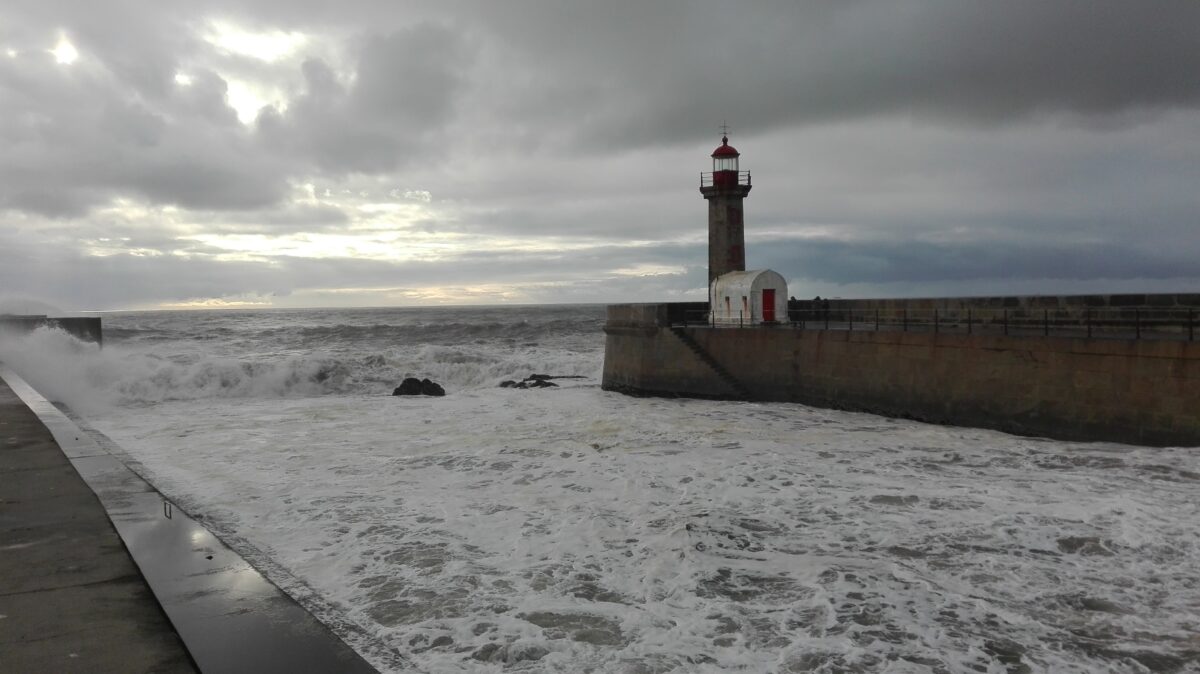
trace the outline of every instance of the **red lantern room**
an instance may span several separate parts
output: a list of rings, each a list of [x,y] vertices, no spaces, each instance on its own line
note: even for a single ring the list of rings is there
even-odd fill
[[[721,145],[712,153],[714,173],[730,171],[737,173],[738,169],[738,159],[740,155],[735,148],[729,145],[727,136],[723,136]]]
[[[743,173],[739,171],[739,161],[740,153],[732,146],[728,144],[728,136],[723,136],[721,145],[716,148],[711,155],[713,162],[711,175],[702,174],[701,187],[709,186],[722,189],[736,188],[740,185],[749,185],[749,172]]]

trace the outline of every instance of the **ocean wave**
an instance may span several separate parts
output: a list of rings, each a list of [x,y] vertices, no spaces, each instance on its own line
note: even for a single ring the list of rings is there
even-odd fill
[[[362,325],[342,324],[288,328],[272,328],[259,333],[261,338],[284,338],[305,343],[323,342],[356,343],[386,340],[396,344],[416,344],[429,343],[448,344],[467,343],[479,340],[535,340],[597,331],[599,327],[591,321],[553,320],[538,322],[525,321],[505,322],[433,322],[403,325],[387,324]]]
[[[495,386],[504,379],[520,378],[532,372],[593,376],[600,370],[600,350],[578,350],[524,346],[518,348],[494,338],[481,343],[395,345],[387,348],[365,346],[364,327],[331,325],[327,334],[340,334],[332,348],[325,350],[296,350],[232,356],[178,348],[176,341],[165,347],[153,341],[128,341],[103,347],[80,341],[59,330],[43,329],[3,343],[0,356],[49,397],[79,409],[94,409],[99,405],[145,405],[159,402],[213,398],[273,398],[330,395],[387,394],[406,377],[432,378],[451,392]]]

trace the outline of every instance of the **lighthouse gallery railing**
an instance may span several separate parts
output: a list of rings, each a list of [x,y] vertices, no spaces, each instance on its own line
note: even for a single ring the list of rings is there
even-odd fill
[[[700,187],[711,187],[720,184],[746,186],[751,186],[751,175],[749,171],[737,171],[737,182],[729,181],[728,183],[714,182],[714,172],[702,172],[700,175]],[[733,173],[731,172],[717,172],[720,173]]]

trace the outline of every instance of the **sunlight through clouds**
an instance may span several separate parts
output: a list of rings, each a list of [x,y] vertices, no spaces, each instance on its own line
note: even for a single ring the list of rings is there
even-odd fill
[[[281,110],[286,108],[282,93],[275,90],[242,80],[226,77],[227,89],[226,98],[229,105],[236,113],[241,122],[248,125],[254,121],[263,107],[273,106]]]
[[[302,33],[276,30],[262,31],[248,30],[227,21],[215,20],[209,22],[207,32],[201,35],[202,39],[222,54],[246,57],[265,63],[272,64],[297,54],[299,49],[310,44],[309,37]],[[226,101],[235,111],[239,120],[246,125],[252,124],[262,109],[270,105],[280,112],[287,110],[287,96],[277,85],[255,80],[225,72],[219,67],[218,72],[227,84]],[[188,75],[176,75],[176,82],[185,86],[192,80]]]
[[[75,47],[69,42],[65,36],[61,36],[55,48],[49,52],[54,56],[57,63],[65,65],[69,65],[75,62],[79,58],[79,53]],[[15,52],[10,49],[10,56],[15,56]]]
[[[203,38],[212,45],[225,52],[250,57],[266,62],[274,62],[293,53],[308,41],[307,35],[295,32],[272,31],[256,32],[245,30],[225,21],[211,21],[210,30]]]
[[[281,236],[271,236],[255,234],[197,234],[187,238],[217,249],[228,251],[232,254],[248,256],[261,259],[281,256],[317,259],[348,258],[399,262],[426,259],[439,259],[462,247],[443,235],[436,240],[430,237],[406,237],[401,241],[397,233],[373,233],[369,235],[304,233]]]

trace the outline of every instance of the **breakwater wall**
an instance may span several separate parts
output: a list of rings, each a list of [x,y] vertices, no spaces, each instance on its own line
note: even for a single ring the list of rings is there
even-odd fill
[[[627,304],[608,306],[603,388],[635,394],[708,397],[800,402],[818,406],[863,411],[939,423],[991,428],[1014,433],[1068,439],[1126,442],[1135,444],[1200,446],[1200,342],[1177,339],[1115,339],[932,331],[803,329],[790,325],[747,328],[721,328],[681,324],[677,304]]]
[[[48,327],[60,329],[83,341],[88,341],[103,344],[101,317],[49,317],[42,315],[21,315],[1,314],[0,319],[0,338],[7,334],[22,334],[31,332],[41,327]]]
[[[794,299],[789,303],[789,309],[814,310],[827,303],[829,308],[836,311],[877,309],[894,312],[903,309],[914,311],[930,311],[939,309],[948,312],[965,311],[969,309],[984,311],[1000,311],[1006,309],[1016,312],[1039,312],[1046,310],[1082,315],[1088,310],[1122,310],[1129,313],[1134,311],[1183,310],[1200,307],[1200,293],[1166,293],[1162,294],[1058,295],[1030,296],[994,296],[915,298],[844,299],[837,298],[818,300]]]
[[[947,298],[819,299],[807,300],[791,299],[788,304],[789,321],[807,324],[824,321],[854,323],[861,327],[878,322],[882,325],[932,326],[936,323],[950,328],[971,326],[1000,327],[1007,325],[1018,331],[1067,332],[1076,327],[1084,335],[1109,332],[1136,337],[1140,331],[1186,334],[1192,339],[1200,326],[1200,293],[1144,294],[953,297]]]

